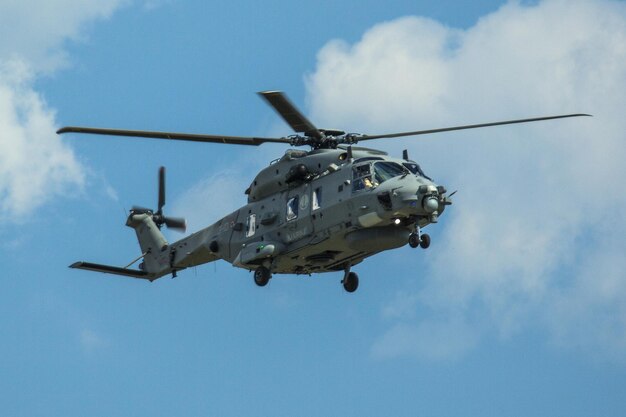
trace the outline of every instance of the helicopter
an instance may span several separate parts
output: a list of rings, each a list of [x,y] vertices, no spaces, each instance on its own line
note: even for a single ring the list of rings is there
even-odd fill
[[[264,91],[258,93],[282,118],[296,134],[277,138],[229,136],[68,126],[58,130],[57,134],[74,133],[175,140],[256,146],[266,143],[280,143],[291,147],[281,157],[259,172],[246,190],[247,204],[207,227],[170,244],[161,232],[162,226],[184,232],[186,227],[185,219],[165,216],[165,167],[160,167],[158,174],[158,198],[156,210],[133,206],[125,224],[135,230],[141,254],[125,267],[119,267],[82,261],[73,263],[70,267],[80,269],[144,279],[151,281],[170,274],[174,279],[181,270],[222,259],[237,267],[253,271],[254,282],[261,287],[266,286],[274,274],[310,275],[319,273],[343,271],[342,287],[351,294],[359,287],[359,276],[350,269],[370,256],[408,244],[413,248],[427,249],[431,242],[430,235],[421,231],[427,226],[436,223],[452,201],[446,187],[435,183],[404,150],[401,158],[395,158],[380,150],[353,146],[362,141],[414,136],[460,130],[590,115],[580,113],[502,121],[378,135],[351,133],[333,129],[320,129],[310,122],[281,91]],[[138,269],[130,268],[139,261]]]

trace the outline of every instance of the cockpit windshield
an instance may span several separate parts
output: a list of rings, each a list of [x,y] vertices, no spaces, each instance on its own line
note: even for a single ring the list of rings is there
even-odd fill
[[[372,164],[366,164],[358,165],[353,167],[353,191],[358,191],[364,189],[374,188],[383,182],[394,177],[407,174],[410,172],[397,163],[386,161],[379,161]]]
[[[398,163],[386,161],[382,161],[374,163],[374,177],[375,181],[379,184],[387,180],[400,175],[409,173],[400,165]]]
[[[413,162],[408,162],[410,163],[403,163],[404,166],[410,171],[414,174],[423,177],[432,181],[432,179],[426,175],[419,165],[418,164]]]

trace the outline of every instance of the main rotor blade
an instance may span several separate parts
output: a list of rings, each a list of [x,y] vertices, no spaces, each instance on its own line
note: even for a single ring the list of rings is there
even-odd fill
[[[566,115],[562,115],[542,117],[511,120],[487,123],[468,125],[449,127],[425,130],[377,135],[364,135],[358,137],[358,141],[388,138],[423,135],[428,134],[451,131],[469,129],[479,128],[502,125],[533,122],[540,121],[563,118],[586,116],[591,117],[589,114],[568,114]]]
[[[103,128],[81,127],[69,126],[58,129],[57,134],[72,133],[94,134],[101,135],[133,137],[139,137],[176,140],[199,142],[217,143],[232,144],[257,146],[263,143],[279,143],[290,144],[289,140],[285,138],[240,137],[238,136],[228,136],[197,134],[168,132],[154,131],[128,130]]]
[[[283,92],[277,91],[266,91],[257,93],[261,96],[271,105],[294,131],[298,133],[303,133],[307,136],[313,137],[317,139],[321,139],[324,137],[321,133],[295,106],[287,97]]]

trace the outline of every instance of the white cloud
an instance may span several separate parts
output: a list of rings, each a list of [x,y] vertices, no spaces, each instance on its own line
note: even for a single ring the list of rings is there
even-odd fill
[[[449,360],[458,359],[469,349],[476,345],[477,339],[474,329],[461,321],[450,319],[443,321],[435,320],[431,321],[425,320],[417,324],[398,323],[394,325],[381,337],[375,342],[371,350],[374,358],[385,359],[403,355],[416,356],[421,359],[430,360]]]
[[[176,0],[144,0],[143,3],[143,7],[145,11],[151,11],[167,5],[171,4]]]
[[[552,342],[626,360],[626,275],[623,271],[626,228],[626,195],[620,192],[626,179],[626,151],[624,110],[626,102],[626,3],[613,1],[548,0],[529,7],[512,1],[466,30],[452,29],[430,19],[408,17],[374,26],[355,45],[333,40],[320,51],[316,71],[307,77],[308,99],[317,124],[378,133],[573,112],[591,112],[596,117],[469,131],[362,145],[382,147],[398,155],[403,146],[450,189],[462,189],[436,228],[444,227],[442,241],[429,251],[429,272],[419,293],[409,292],[399,310],[392,304],[382,309],[385,317],[397,316],[389,332],[374,347],[373,354],[396,339],[399,344],[415,347],[396,350],[395,355],[429,356],[417,335],[439,323],[445,328],[463,323],[469,342],[455,344],[468,349],[476,345],[474,336],[512,337],[537,323],[550,331]],[[424,321],[404,312],[414,299],[443,320]],[[477,313],[488,320],[475,325],[466,318]],[[454,333],[441,330],[441,337]]]
[[[0,151],[0,221],[10,219],[22,218],[53,196],[61,194],[70,189],[82,186],[84,182],[83,168],[76,160],[70,148],[63,144],[58,136],[54,134],[55,129],[54,112],[48,108],[41,96],[30,87],[28,79],[23,79],[24,73],[23,67],[17,64],[0,67]]]
[[[120,4],[122,0],[31,0],[27,1],[9,0],[0,3],[0,127],[0,221],[20,221],[52,198],[81,188],[85,180],[85,170],[76,159],[72,150],[54,133],[57,127],[54,110],[49,107],[42,96],[33,87],[36,76],[56,70],[66,62],[63,46],[66,40],[79,40],[86,23],[95,19],[108,17]]]
[[[221,171],[200,181],[177,198],[169,215],[186,217],[189,232],[195,232],[212,224],[245,204],[247,197],[244,193],[245,189],[250,185],[251,179],[242,171],[231,170]]]
[[[0,57],[3,61],[16,60],[27,62],[38,72],[43,71],[50,71],[65,63],[64,43],[69,40],[81,40],[86,24],[96,19],[108,18],[125,0],[5,0],[0,3]]]
[[[85,353],[90,354],[108,347],[111,344],[99,334],[91,329],[86,328],[81,330],[79,336],[79,343],[82,349]]]

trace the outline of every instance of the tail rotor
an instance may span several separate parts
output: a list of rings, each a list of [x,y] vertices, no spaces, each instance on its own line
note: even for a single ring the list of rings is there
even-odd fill
[[[168,217],[163,214],[163,207],[166,203],[165,192],[165,167],[161,166],[159,170],[158,177],[158,207],[156,211],[146,208],[137,206],[133,206],[131,210],[131,215],[138,214],[151,214],[154,222],[159,229],[165,224],[170,229],[176,230],[184,233],[186,230],[186,221],[184,218],[174,217]]]

